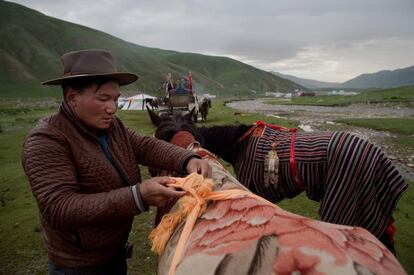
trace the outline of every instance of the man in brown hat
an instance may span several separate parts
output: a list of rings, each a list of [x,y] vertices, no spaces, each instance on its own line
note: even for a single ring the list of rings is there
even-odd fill
[[[117,100],[120,95],[119,87],[136,81],[138,77],[134,74],[117,72],[111,54],[102,50],[86,50],[66,53],[62,57],[65,76],[44,82],[45,85],[59,85],[63,87],[64,99],[57,113],[40,121],[27,137],[23,150],[23,166],[38,204],[49,261],[49,274],[126,274],[126,245],[134,216],[148,209],[149,205],[160,206],[171,197],[181,197],[185,192],[171,189],[165,186],[170,182],[168,177],[155,177],[142,182],[138,166],[140,164],[164,170],[176,171],[182,173],[199,172],[208,177],[210,166],[191,152],[153,138],[139,135],[125,126],[115,115],[117,108]]]

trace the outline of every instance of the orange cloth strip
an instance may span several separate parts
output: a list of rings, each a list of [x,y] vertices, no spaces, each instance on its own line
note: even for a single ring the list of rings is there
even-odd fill
[[[238,198],[245,196],[252,197],[276,208],[277,206],[270,202],[250,192],[240,189],[232,189],[220,191],[213,191],[213,183],[212,179],[205,179],[199,174],[193,173],[184,178],[171,177],[175,182],[167,186],[184,189],[189,194],[179,199],[179,210],[173,213],[168,214],[163,217],[159,225],[151,232],[149,237],[152,243],[152,250],[159,255],[162,254],[172,234],[180,222],[186,219],[185,225],[181,234],[170,266],[169,275],[173,275],[184,254],[186,245],[196,221],[206,209],[206,202],[209,200],[224,200]]]

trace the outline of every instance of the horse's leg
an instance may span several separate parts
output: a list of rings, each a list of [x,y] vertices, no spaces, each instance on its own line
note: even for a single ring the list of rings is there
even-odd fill
[[[379,240],[395,255],[396,255],[396,249],[395,251],[394,241],[391,240],[389,235],[385,232],[380,236]]]
[[[395,235],[396,231],[395,222],[394,218],[391,216],[389,220],[387,228],[384,232],[379,238],[380,241],[395,255],[396,255],[396,252],[394,244],[395,244]]]

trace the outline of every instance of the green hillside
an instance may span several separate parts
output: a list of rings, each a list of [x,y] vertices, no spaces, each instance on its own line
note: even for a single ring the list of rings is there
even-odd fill
[[[393,70],[387,70],[376,72],[377,73],[362,74],[339,85],[339,87],[346,88],[366,89],[369,88],[377,88],[381,89],[397,87],[405,86],[414,85],[414,66]]]
[[[290,81],[229,58],[209,56],[198,54],[177,52],[145,47],[130,43],[105,33],[96,30],[43,15],[36,11],[14,3],[0,1],[0,93],[2,98],[19,97],[39,97],[60,95],[59,89],[55,88],[43,87],[39,83],[44,80],[60,76],[62,70],[60,56],[67,51],[91,48],[103,48],[111,51],[119,69],[136,73],[140,76],[140,80],[135,84],[127,87],[128,90],[143,90],[148,93],[156,94],[165,75],[170,71],[175,78],[185,75],[189,69],[193,74],[195,88],[201,93],[208,92],[222,97],[237,96],[252,96],[276,89],[290,90],[301,87]]]

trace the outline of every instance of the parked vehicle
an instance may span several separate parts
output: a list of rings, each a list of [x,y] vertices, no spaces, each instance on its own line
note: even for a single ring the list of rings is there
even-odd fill
[[[168,112],[172,114],[179,112],[183,113],[190,112],[194,107],[193,118],[196,123],[197,121],[199,109],[198,99],[196,93],[193,89],[192,77],[192,73],[190,71],[186,78],[178,79],[174,81],[172,78],[171,74],[168,74],[165,85],[167,103],[167,108],[161,109],[160,108],[160,112]]]

